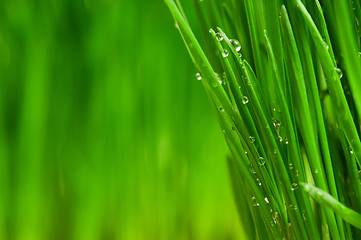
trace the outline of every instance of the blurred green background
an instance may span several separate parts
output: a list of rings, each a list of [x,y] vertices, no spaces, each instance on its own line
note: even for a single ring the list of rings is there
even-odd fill
[[[200,81],[196,81],[195,70],[164,1],[88,0],[1,0],[0,6],[0,239],[32,240],[157,239],[241,239],[242,233],[232,195],[226,161],[228,150]],[[182,1],[191,22],[195,22],[191,1]]]

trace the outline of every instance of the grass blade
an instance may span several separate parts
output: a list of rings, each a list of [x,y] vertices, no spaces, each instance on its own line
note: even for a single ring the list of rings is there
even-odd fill
[[[306,193],[307,193],[316,201],[322,206],[326,207],[330,209],[340,216],[347,222],[360,229],[361,229],[361,214],[358,213],[342,204],[326,192],[316,187],[309,184],[303,183],[299,184],[301,185]]]

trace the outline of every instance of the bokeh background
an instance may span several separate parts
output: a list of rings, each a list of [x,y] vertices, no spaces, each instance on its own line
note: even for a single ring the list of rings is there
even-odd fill
[[[196,80],[194,68],[164,1],[90,0],[0,0],[0,240],[58,240],[173,239],[242,239],[242,232],[232,194],[226,159],[228,151],[214,114],[200,82]],[[181,1],[191,23],[196,23],[192,1]]]

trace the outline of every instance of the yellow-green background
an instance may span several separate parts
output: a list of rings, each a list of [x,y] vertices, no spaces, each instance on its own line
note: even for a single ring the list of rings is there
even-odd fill
[[[201,83],[195,79],[195,70],[164,1],[91,0],[0,0],[0,239],[35,240],[150,239],[240,239],[242,232],[233,200],[226,162],[227,148]],[[191,1],[182,1],[190,21],[194,26],[196,21]]]

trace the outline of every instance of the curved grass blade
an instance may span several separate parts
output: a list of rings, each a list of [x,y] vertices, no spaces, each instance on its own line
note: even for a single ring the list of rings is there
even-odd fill
[[[304,183],[300,183],[306,193],[308,194],[317,202],[322,206],[324,206],[330,209],[340,216],[347,222],[360,229],[361,229],[361,214],[358,213],[342,204],[326,192],[312,185]]]

